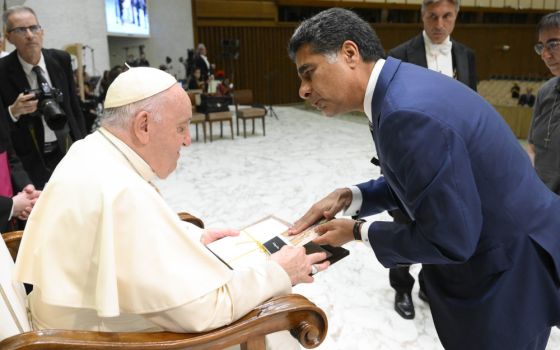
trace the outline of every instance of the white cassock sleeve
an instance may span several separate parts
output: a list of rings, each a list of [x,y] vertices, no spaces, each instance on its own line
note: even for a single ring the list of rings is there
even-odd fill
[[[163,311],[144,315],[149,321],[167,330],[175,332],[201,332],[211,330],[231,323],[246,314],[259,304],[274,296],[284,295],[291,292],[291,282],[285,271],[275,261],[268,261],[267,263],[247,269],[234,271],[232,279],[225,285],[197,299],[178,307]]]

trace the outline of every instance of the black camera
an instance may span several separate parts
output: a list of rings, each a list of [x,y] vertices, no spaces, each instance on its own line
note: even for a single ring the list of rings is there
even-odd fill
[[[46,124],[53,130],[59,130],[63,128],[66,122],[66,114],[59,104],[63,102],[63,95],[62,91],[46,84],[40,84],[40,87],[36,89],[26,89],[23,94],[33,94],[36,96],[33,98],[38,100],[38,110],[44,117]]]

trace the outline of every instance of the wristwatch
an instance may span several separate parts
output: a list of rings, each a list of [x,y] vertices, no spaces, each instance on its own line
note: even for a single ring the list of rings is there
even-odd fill
[[[361,232],[361,228],[362,224],[367,220],[361,219],[356,219],[353,228],[353,233],[354,239],[360,241],[362,240]]]

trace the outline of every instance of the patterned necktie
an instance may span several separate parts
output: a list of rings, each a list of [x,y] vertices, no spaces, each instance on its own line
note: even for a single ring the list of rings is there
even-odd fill
[[[43,70],[38,66],[34,66],[32,69],[35,74],[36,74],[38,86],[40,88],[45,85],[49,86],[49,85],[43,73]]]

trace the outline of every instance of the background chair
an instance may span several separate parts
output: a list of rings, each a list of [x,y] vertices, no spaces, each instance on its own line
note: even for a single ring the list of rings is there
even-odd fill
[[[137,332],[103,332],[56,330],[29,331],[6,338],[0,342],[0,349],[5,350],[55,350],[75,349],[108,350],[122,349],[127,350],[162,350],[183,349],[216,350],[239,344],[243,350],[265,350],[265,335],[283,330],[290,330],[291,334],[306,348],[315,348],[324,340],[328,327],[326,315],[321,309],[302,296],[294,294],[271,299],[258,306],[246,315],[232,324],[205,333]],[[16,257],[23,231],[2,234],[12,256]],[[187,213],[179,213],[180,218],[203,228],[201,220]],[[0,323],[12,322],[14,315],[8,312],[0,315]],[[0,306],[8,301],[2,298],[4,285],[0,285]]]
[[[213,123],[218,122],[220,123],[220,137],[224,138],[223,137],[223,122],[229,122],[231,133],[231,138],[234,139],[233,124],[233,117],[231,111],[225,111],[221,112],[214,112],[208,113],[206,119],[209,125],[209,133],[210,143],[213,139],[213,129],[212,127]]]
[[[246,105],[253,106],[253,94],[251,89],[244,89],[240,90],[235,90],[233,94],[234,101],[236,114],[237,134],[239,137],[239,120],[241,119],[243,122],[243,134],[246,139],[246,120],[252,120],[252,134],[255,134],[255,119],[261,119],[262,121],[263,136],[265,136],[265,118],[267,111],[265,107],[250,107],[240,108],[240,105]]]
[[[206,118],[205,114],[197,112],[196,109],[196,98],[194,93],[190,92],[189,91],[188,95],[190,99],[192,107],[192,115],[191,124],[195,125],[196,139],[197,142],[199,138],[198,135],[198,125],[202,123],[203,137],[204,142],[206,142]]]

